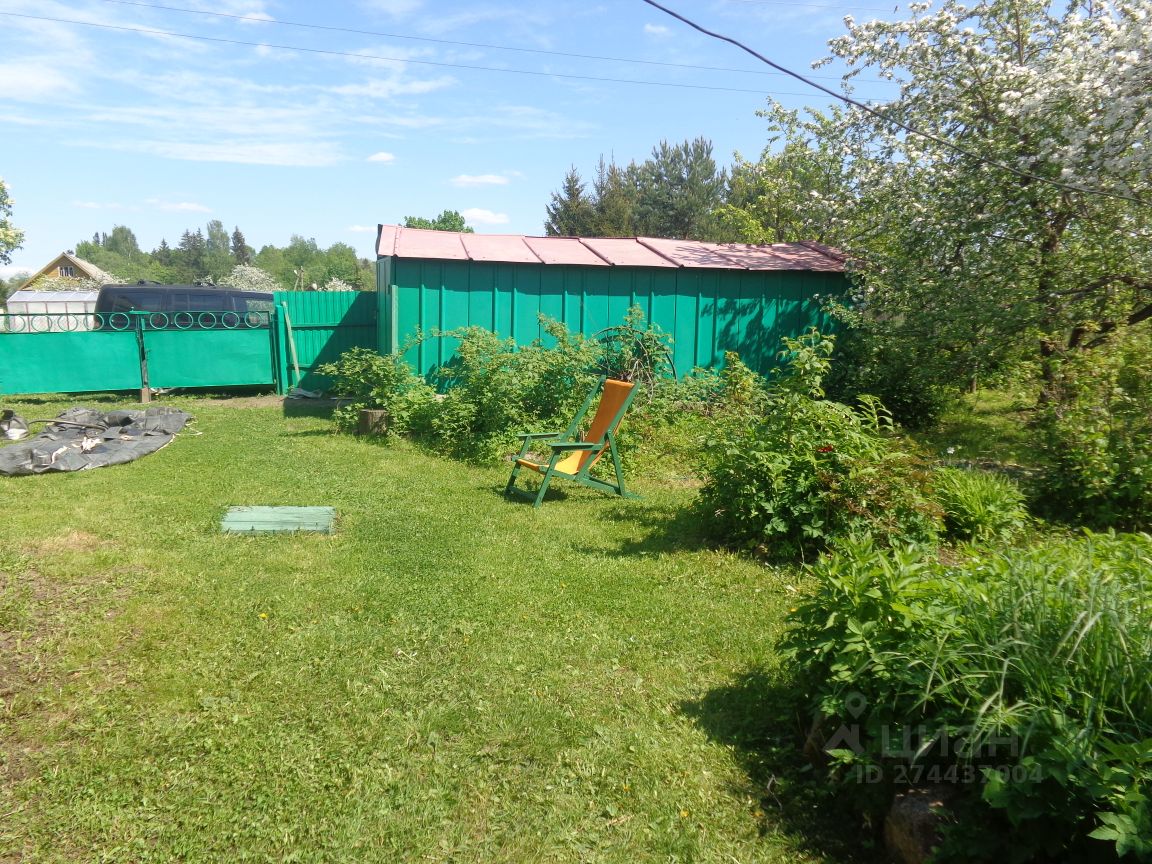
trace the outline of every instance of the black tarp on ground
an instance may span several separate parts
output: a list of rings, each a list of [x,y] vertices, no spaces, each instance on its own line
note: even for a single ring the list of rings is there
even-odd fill
[[[128,462],[153,452],[168,444],[192,418],[189,414],[173,408],[154,406],[143,410],[123,410],[104,413],[97,410],[80,407],[70,408],[59,415],[35,437],[0,449],[0,475],[22,475],[83,470]]]

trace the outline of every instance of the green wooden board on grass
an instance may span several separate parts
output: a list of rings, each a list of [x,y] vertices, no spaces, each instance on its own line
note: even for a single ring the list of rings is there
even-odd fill
[[[335,510],[331,507],[263,506],[233,506],[228,509],[221,522],[221,531],[237,533],[262,533],[309,532],[332,533],[334,529]]]

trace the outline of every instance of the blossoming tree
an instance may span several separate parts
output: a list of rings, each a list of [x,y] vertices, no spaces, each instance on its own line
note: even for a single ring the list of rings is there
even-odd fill
[[[960,381],[1023,354],[1037,358],[1044,369],[1063,352],[1097,346],[1113,331],[1152,319],[1152,60],[1152,0],[1082,3],[1060,12],[1041,0],[987,0],[971,5],[949,0],[935,10],[928,4],[913,5],[907,21],[847,22],[847,33],[830,43],[832,58],[847,64],[846,87],[862,72],[891,82],[897,92],[888,103],[845,107],[799,120],[773,104],[767,113],[791,140],[805,140],[815,153],[840,165],[839,201],[813,201],[828,210],[834,226],[829,238],[854,253],[861,269],[861,294],[872,322],[934,364],[937,378]]]

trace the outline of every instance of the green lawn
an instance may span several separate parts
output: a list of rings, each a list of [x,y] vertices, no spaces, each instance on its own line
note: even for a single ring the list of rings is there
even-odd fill
[[[791,714],[772,646],[791,601],[794,574],[700,546],[684,513],[693,491],[633,479],[644,500],[628,503],[569,486],[539,511],[501,498],[506,470],[468,467],[404,444],[388,447],[332,433],[324,417],[286,416],[280,407],[177,398],[165,401],[195,414],[194,432],[135,464],[69,475],[0,479],[0,862],[32,861],[850,861],[857,826],[813,802],[794,742],[803,720]],[[333,505],[340,516],[335,536],[222,536],[216,528],[227,505]],[[30,417],[53,416],[63,403],[5,404]]]

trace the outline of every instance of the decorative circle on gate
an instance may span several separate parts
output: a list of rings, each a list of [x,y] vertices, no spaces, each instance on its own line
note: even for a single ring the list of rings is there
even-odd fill
[[[197,323],[200,327],[207,328],[216,328],[218,320],[216,314],[211,312],[201,312],[197,317]]]
[[[168,314],[156,312],[149,315],[148,320],[148,324],[151,329],[158,329],[156,330],[166,329],[169,325],[169,319],[167,315]]]
[[[104,321],[105,326],[113,330],[120,331],[124,331],[131,328],[131,318],[127,313],[117,312],[107,316]]]
[[[241,322],[240,316],[234,312],[225,312],[220,317],[221,325],[226,329],[236,329]]]
[[[245,326],[251,329],[259,328],[265,324],[263,313],[254,311],[250,311],[245,314],[244,321]]]
[[[190,312],[178,312],[172,316],[172,322],[175,327],[180,330],[187,330],[191,328],[195,325],[195,318]]]

